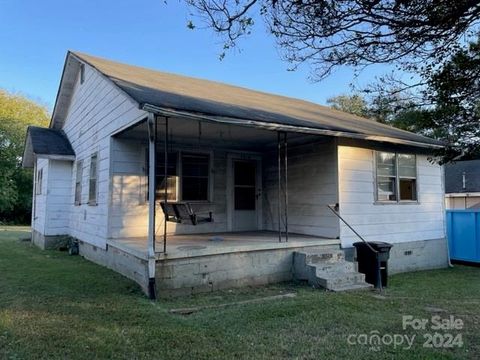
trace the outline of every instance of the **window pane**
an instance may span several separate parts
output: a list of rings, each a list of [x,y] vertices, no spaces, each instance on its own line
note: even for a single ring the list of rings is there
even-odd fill
[[[97,200],[97,162],[98,158],[97,154],[93,154],[91,157],[90,162],[90,166],[89,187],[89,195],[88,200],[90,204],[95,204]]]
[[[177,177],[175,176],[168,176],[167,181],[167,200],[170,201],[176,201]],[[163,176],[158,176],[157,174],[157,199],[162,200],[164,200],[165,194],[165,177]]]
[[[400,200],[417,200],[416,197],[416,180],[414,179],[400,179]]]
[[[235,192],[234,197],[235,201],[235,210],[255,210],[255,204],[256,200],[255,193],[255,187],[235,187]]]
[[[208,200],[208,177],[182,177],[182,199],[188,201],[193,201]]]
[[[182,176],[199,176],[208,177],[209,167],[209,156],[205,154],[182,154]]]
[[[234,179],[235,185],[244,185],[255,186],[256,164],[253,162],[240,161],[236,161],[234,171]]]
[[[98,156],[94,155],[91,157],[90,174],[90,178],[96,178],[97,170],[97,157]]]
[[[399,154],[398,157],[398,166],[399,176],[402,177],[416,177],[416,168],[415,155]]]
[[[377,152],[376,160],[377,170],[377,175],[391,176],[395,176],[395,154],[393,153],[381,152]]]
[[[172,176],[177,175],[177,153],[173,152],[174,153],[168,153],[167,158],[168,175]],[[157,152],[156,159],[156,171],[157,175],[164,175],[165,173],[165,157],[163,152]],[[148,166],[148,150],[147,148],[147,168]]]
[[[382,177],[378,177],[377,180],[377,200],[380,201],[395,201],[396,199],[396,191],[395,178]]]
[[[80,204],[81,200],[82,186],[83,164],[83,160],[81,160],[77,162],[76,174],[75,193],[75,204]]]
[[[89,186],[89,202],[95,202],[96,200],[96,180],[94,179],[90,179]]]

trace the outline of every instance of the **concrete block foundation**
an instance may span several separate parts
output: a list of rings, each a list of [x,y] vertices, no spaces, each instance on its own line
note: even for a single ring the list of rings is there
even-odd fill
[[[79,240],[79,254],[88,260],[111,269],[138,283],[146,294],[148,293],[148,261],[137,257],[117,248],[110,246],[105,250]]]
[[[156,276],[157,292],[160,297],[173,296],[213,291],[223,289],[250,286],[254,286],[293,280],[293,255],[295,251],[310,250],[320,250],[326,248],[321,246],[307,247],[250,251],[185,258],[158,260],[156,266]]]
[[[32,230],[31,240],[33,244],[34,244],[43,250],[56,250],[67,246],[71,236],[65,235],[46,236],[35,230]]]
[[[440,239],[436,239],[398,243],[394,243],[390,253],[390,258],[388,264],[389,270],[389,274],[432,269],[444,268],[448,266],[448,256],[447,241],[444,237]],[[345,248],[346,258],[352,261],[355,259],[355,248]]]

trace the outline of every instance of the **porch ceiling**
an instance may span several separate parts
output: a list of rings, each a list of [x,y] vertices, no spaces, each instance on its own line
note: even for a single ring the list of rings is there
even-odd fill
[[[277,145],[277,133],[273,131],[242,126],[227,124],[213,123],[176,117],[169,118],[169,140],[170,144],[186,145],[193,146],[212,146],[233,149],[257,150],[274,149]],[[148,136],[148,130],[146,121],[142,121],[136,125],[116,135],[117,138],[134,140],[147,142]],[[316,135],[311,135],[296,133],[289,133],[288,138],[289,146],[310,143],[328,137]],[[164,126],[164,120],[161,118],[157,118],[157,137],[159,142],[162,142],[165,133]]]

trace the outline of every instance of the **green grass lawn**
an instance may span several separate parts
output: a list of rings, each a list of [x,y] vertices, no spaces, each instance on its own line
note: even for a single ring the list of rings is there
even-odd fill
[[[202,358],[273,358],[370,359],[374,358],[425,359],[478,359],[480,355],[480,268],[456,266],[451,269],[404,274],[389,277],[390,286],[380,297],[376,292],[329,293],[293,284],[287,284],[222,292],[170,300],[162,300],[154,303],[145,298],[136,284],[109,270],[89,262],[78,256],[70,256],[63,252],[41,251],[29,243],[18,239],[27,235],[27,229],[19,227],[0,228],[0,359],[61,358],[75,359],[114,358],[134,359],[149,358],[159,359]],[[439,331],[445,339],[445,333],[462,334],[463,346],[448,349],[423,347],[425,333],[435,333],[427,325],[427,330],[402,330],[402,314],[429,319],[436,314],[443,319],[451,315],[464,321],[463,330]],[[372,335],[375,330],[381,335],[417,335],[410,351],[388,344],[372,350],[368,345],[349,345],[347,340],[356,341],[358,334]],[[207,309],[188,315],[171,314],[168,310],[183,307],[227,303],[279,294],[295,291],[295,298]]]

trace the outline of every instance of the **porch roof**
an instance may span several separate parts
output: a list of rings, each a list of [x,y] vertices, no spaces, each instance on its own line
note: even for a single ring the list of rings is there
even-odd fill
[[[405,131],[367,119],[302,100],[271,94],[211,81],[155,71],[148,69],[120,63],[76,52],[70,52],[73,57],[92,66],[109,79],[130,97],[137,102],[142,109],[162,115],[181,116],[206,120],[275,130],[345,137],[404,144],[421,147],[434,148],[443,147],[444,144],[436,140]]]

